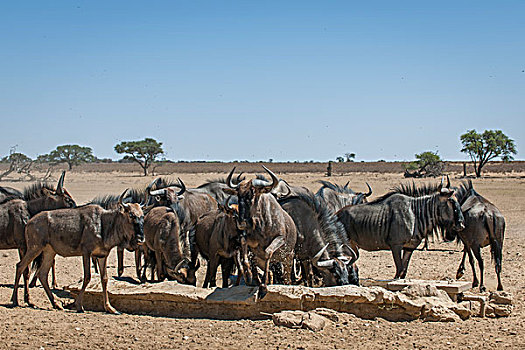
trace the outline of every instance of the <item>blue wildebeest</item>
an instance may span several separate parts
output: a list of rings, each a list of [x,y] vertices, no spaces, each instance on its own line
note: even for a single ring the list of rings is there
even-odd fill
[[[237,184],[233,184],[231,180],[235,169],[234,167],[228,176],[227,181],[229,188],[224,190],[227,194],[237,195],[239,212],[236,226],[242,231],[246,231],[246,244],[255,255],[258,265],[264,267],[264,274],[259,294],[264,294],[269,280],[270,264],[272,260],[282,263],[283,271],[283,280],[284,284],[290,284],[296,238],[296,229],[293,220],[279,204],[275,198],[270,192],[278,185],[279,180],[273,172],[263,166],[273,181],[268,181],[260,179],[244,180]]]
[[[279,203],[292,218],[296,226],[297,232],[297,239],[295,247],[295,257],[300,261],[306,282],[309,286],[313,286],[313,277],[311,265],[320,272],[325,285],[329,286],[353,284],[358,285],[359,281],[357,267],[354,263],[357,259],[357,255],[348,245],[347,237],[342,224],[338,222],[333,212],[329,210],[312,194],[303,193],[279,200]]]
[[[191,252],[194,248],[194,242],[193,231],[199,217],[209,211],[214,210],[217,206],[217,201],[205,191],[201,189],[187,189],[180,177],[177,184],[163,188],[157,188],[153,190],[148,190],[149,195],[159,204],[171,208],[171,214],[159,215],[160,211],[155,211],[155,216],[150,216],[146,219],[152,223],[147,225],[148,242],[147,247],[150,251],[155,251],[155,254],[145,251],[149,264],[156,266],[157,273],[167,270],[169,277],[176,278],[179,282],[196,285],[195,272],[199,267],[196,262],[192,262]],[[154,240],[152,236],[158,236],[161,226],[166,238],[169,230],[170,243],[159,239]],[[171,246],[176,241],[179,248]],[[180,238],[174,237],[177,231]],[[165,256],[161,261],[157,259]],[[177,260],[177,265],[172,264]],[[162,265],[168,263],[167,267]]]
[[[473,274],[473,287],[477,287],[479,283],[480,292],[486,291],[483,280],[484,266],[481,254],[481,248],[490,245],[492,258],[494,260],[498,283],[497,290],[503,290],[501,279],[502,250],[505,230],[505,220],[502,214],[496,206],[474,190],[471,180],[467,182],[463,182],[456,191],[455,195],[458,201],[461,205],[461,209],[465,220],[465,229],[458,231],[451,230],[447,231],[447,239],[452,240],[456,236],[464,245],[464,253],[456,275],[457,280],[463,276],[465,268],[465,261],[466,255],[468,255]],[[480,271],[480,283],[478,280],[475,269],[474,259],[472,255],[477,259]]]
[[[7,196],[4,203],[0,203],[0,249],[18,249],[20,257],[24,256],[26,249],[26,244],[24,232],[26,225],[30,218],[42,211],[63,208],[69,208],[77,206],[75,202],[63,186],[65,176],[65,172],[63,172],[58,182],[56,189],[51,185],[43,183],[37,183],[25,188],[22,194],[22,199],[13,199]],[[29,296],[27,292],[28,286],[29,270],[25,270],[24,275],[25,302],[29,304]],[[53,268],[53,286],[57,285]],[[10,191],[10,193],[17,193]]]
[[[345,207],[336,213],[340,221],[344,226],[349,239],[353,246],[369,251],[386,250],[391,250],[393,255],[396,268],[395,278],[405,278],[412,253],[427,235],[437,229],[445,230],[454,229],[460,230],[464,228],[464,220],[459,203],[453,196],[454,191],[449,188],[443,188],[441,184],[438,192],[434,194],[414,197],[399,193],[395,190],[369,203]]]
[[[192,262],[198,259],[198,253],[208,261],[205,279],[203,284],[203,288],[212,287],[216,287],[216,275],[218,266],[221,265],[222,277],[222,287],[227,289],[230,276],[235,263],[239,271],[237,283],[240,281],[240,277],[243,273],[243,269],[240,263],[240,244],[243,233],[237,227],[236,221],[237,215],[236,204],[229,204],[236,201],[230,195],[226,200],[225,205],[218,204],[218,209],[204,214],[199,219],[195,228],[195,236],[196,248],[193,253]]]
[[[316,195],[321,202],[325,204],[331,211],[335,213],[342,208],[349,205],[354,205],[367,202],[367,198],[372,194],[372,190],[369,184],[366,183],[369,191],[366,193],[361,192],[355,193],[352,189],[348,188],[349,182],[342,186],[322,180],[318,182],[323,186],[317,191]]]
[[[43,253],[42,264],[36,273],[51,303],[55,309],[63,309],[60,305],[56,303],[47,281],[49,269],[53,263],[56,254],[66,257],[75,256],[82,256],[83,260],[84,274],[82,288],[75,301],[75,305],[78,312],[83,312],[83,297],[85,290],[91,279],[90,261],[92,256],[97,258],[100,271],[105,310],[110,313],[118,313],[110,304],[107,292],[107,257],[111,249],[125,241],[130,242],[135,241],[140,245],[144,240],[143,226],[144,218],[140,205],[136,203],[127,204],[122,202],[127,190],[120,196],[118,208],[110,210],[106,210],[97,205],[86,205],[69,209],[61,209],[42,212],[36,215],[26,224],[25,239],[27,243],[27,252],[16,266],[16,274],[12,299],[13,305],[18,305],[18,293],[19,280],[22,273],[37,256]]]

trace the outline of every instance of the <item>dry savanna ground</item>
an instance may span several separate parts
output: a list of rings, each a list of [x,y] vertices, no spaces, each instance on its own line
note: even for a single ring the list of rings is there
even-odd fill
[[[78,313],[52,310],[41,286],[30,290],[36,308],[23,307],[11,308],[9,303],[17,258],[17,251],[1,251],[0,257],[0,348],[65,349],[117,349],[140,348],[154,349],[177,348],[235,348],[325,349],[348,348],[380,349],[417,348],[523,348],[525,343],[525,276],[522,259],[525,245],[525,233],[523,229],[525,208],[525,177],[521,169],[487,173],[485,178],[474,180],[476,189],[498,206],[507,220],[502,277],[505,289],[513,293],[515,304],[514,314],[510,318],[492,319],[472,318],[466,321],[453,323],[389,322],[382,319],[364,320],[351,316],[336,324],[332,323],[319,333],[303,330],[295,330],[274,326],[271,321],[230,321],[206,319],[178,319],[125,314],[117,316],[96,312]],[[128,187],[142,186],[151,181],[154,177],[142,177],[127,167],[120,169],[116,167],[106,169],[82,167],[67,174],[65,186],[79,204],[100,194],[119,193]],[[462,254],[460,245],[437,242],[431,244],[431,251],[416,251],[411,262],[408,278],[443,279],[454,277]],[[340,168],[330,180],[345,184],[347,180],[355,190],[365,191],[365,180],[373,187],[374,197],[383,194],[392,186],[404,180],[398,169],[389,172],[379,171],[361,172]],[[391,278],[394,274],[393,261],[390,252],[362,252],[359,262],[361,278]],[[276,169],[284,179],[293,184],[306,186],[315,191],[319,186],[316,181],[327,178],[322,175],[325,167],[319,166],[315,169]],[[210,178],[227,175],[223,172],[232,167],[221,164],[214,173],[210,165],[200,169],[194,164],[192,171],[166,172],[175,177],[180,176],[188,186],[195,186]],[[58,258],[57,259],[57,276],[60,287],[76,282],[82,277],[81,258]],[[486,263],[485,279],[489,291],[496,288],[494,269],[491,263],[489,251],[486,247],[483,253]],[[127,253],[125,275],[134,276],[132,253]],[[110,257],[109,275],[116,275],[116,258],[114,250]],[[22,188],[29,183],[2,181],[0,185]],[[459,166],[453,172],[452,182],[458,183],[457,174],[462,170]],[[68,303],[66,295],[57,289],[56,296]],[[472,276],[469,267],[464,278],[470,280]],[[250,167],[248,176],[252,176],[256,168]],[[237,164],[239,170],[243,170],[243,164]]]

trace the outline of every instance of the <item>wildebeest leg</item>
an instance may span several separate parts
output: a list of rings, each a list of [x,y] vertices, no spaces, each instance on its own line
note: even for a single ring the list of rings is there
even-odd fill
[[[309,287],[313,287],[314,281],[314,275],[312,267],[312,264],[308,261],[303,261],[302,263],[301,261],[302,270],[304,274],[303,280],[304,280],[305,285]]]
[[[208,261],[205,279],[204,281],[203,288],[208,288],[209,284],[211,288],[216,286],[214,275],[216,275],[218,263],[219,261],[219,256],[215,254],[211,256],[210,256]]]
[[[241,254],[240,250],[236,250],[234,255],[235,259],[235,263],[238,271],[237,276],[235,283],[235,286],[238,286],[240,283],[241,277],[243,277],[245,276],[245,272],[242,265],[241,258]],[[246,279],[245,282],[246,284]]]
[[[498,265],[498,262],[496,262],[495,269],[497,277],[498,283],[497,290],[499,291],[503,291],[503,288],[501,280],[501,275],[500,277],[501,271],[501,261]]]
[[[471,249],[468,247],[466,247],[470,265],[471,265],[471,267],[473,275],[473,282],[472,287],[474,288],[478,286],[479,284],[479,282],[476,274],[475,263],[473,255]]]
[[[270,245],[265,249],[266,258],[265,261],[265,266],[264,271],[263,282],[260,287],[260,291],[263,293],[266,293],[269,280],[270,276],[270,261],[272,257],[274,252],[278,249],[285,243],[284,240],[283,236],[279,236],[275,238],[274,238]]]
[[[32,249],[28,249],[20,261],[16,265],[16,270],[15,279],[12,297],[11,299],[13,306],[18,306],[18,294],[19,280],[23,273],[27,271],[27,275],[29,272],[28,267],[31,262],[42,252],[43,248],[41,247],[37,247]],[[29,289],[27,289],[28,299],[29,297]],[[29,279],[29,276],[26,277]]]
[[[117,248],[117,267],[118,265],[117,273],[118,277],[121,277],[123,273],[124,269],[124,248],[119,246]]]
[[[229,279],[233,269],[234,263],[234,262],[233,258],[221,258],[221,262],[222,280],[222,288],[228,288],[229,284]]]
[[[401,280],[402,279],[406,278],[406,276],[408,269],[409,262],[411,258],[412,252],[413,254],[414,249],[410,248],[403,248],[403,257],[402,259],[403,269],[400,275]]]
[[[160,251],[155,251],[156,267],[155,265],[157,277],[157,281],[161,281],[163,277],[163,264],[162,255]],[[153,271],[152,272],[152,280],[154,280]]]
[[[54,309],[63,310],[62,306],[56,303],[53,295],[48,283],[48,277],[49,271],[54,263],[54,259],[56,254],[50,246],[48,246],[43,253],[42,265],[38,271],[38,276],[39,280],[45,291]]]
[[[478,261],[478,263],[480,271],[480,284],[479,288],[480,292],[484,292],[486,289],[484,285],[484,263],[481,254],[481,250],[480,246],[476,244],[472,247],[472,251],[474,255]]]
[[[99,273],[98,266],[97,258],[93,257],[91,259],[94,270],[95,273]]]
[[[82,258],[83,256],[83,261],[84,277],[82,287],[75,301],[75,304],[77,312],[84,312],[83,303],[83,297],[85,290],[91,279],[91,260],[90,253],[88,252],[84,252]]]
[[[465,261],[467,254],[467,249],[465,245],[463,251],[463,256],[460,264],[457,271],[456,278],[456,279],[460,279],[464,274],[465,270]]]
[[[394,277],[394,279],[399,279],[403,269],[403,264],[401,254],[402,250],[402,246],[393,246],[391,248],[396,268],[396,273]]]
[[[141,271],[142,265],[141,267],[142,261],[142,250],[140,247],[136,249],[134,253],[135,255],[135,262],[136,272],[137,278],[141,279]]]
[[[24,300],[26,304],[32,307],[34,306],[30,301],[29,292],[28,279],[29,281],[30,273],[29,268],[26,268],[26,269],[23,274],[24,282]],[[19,249],[19,257],[21,261],[24,255],[24,254],[23,250],[26,250],[24,249]],[[35,279],[36,277],[36,272],[35,274]]]
[[[55,264],[56,260],[54,259],[52,263],[51,269],[52,273],[52,288],[54,289],[58,289],[58,286],[56,278],[55,268]]]
[[[245,237],[241,237],[241,251],[240,256],[242,260],[242,264],[244,268],[244,274],[245,284],[248,285],[252,285],[253,283],[252,279],[254,275],[252,271],[252,267],[249,261],[248,256],[248,246]],[[257,276],[257,273],[255,273],[255,276]],[[255,269],[257,268],[254,265]]]
[[[108,295],[107,290],[108,277],[107,274],[107,256],[105,257],[96,259],[98,260],[101,281],[103,293],[104,305],[105,311],[112,314],[120,314],[115,308],[111,306]]]

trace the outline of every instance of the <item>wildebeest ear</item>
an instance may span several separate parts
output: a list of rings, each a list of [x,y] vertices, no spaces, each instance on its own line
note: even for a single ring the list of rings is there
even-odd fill
[[[222,189],[226,194],[233,195],[237,195],[237,191],[235,189],[229,188],[224,188]]]

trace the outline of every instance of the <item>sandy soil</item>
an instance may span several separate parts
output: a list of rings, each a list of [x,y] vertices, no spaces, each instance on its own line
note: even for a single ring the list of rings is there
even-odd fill
[[[523,225],[525,221],[525,179],[522,175],[505,178],[498,174],[491,177],[475,180],[475,188],[500,208],[506,217],[507,225],[502,276],[505,289],[514,294],[515,306],[513,316],[503,319],[485,319],[475,318],[457,323],[389,322],[381,319],[364,321],[349,315],[346,321],[330,325],[319,333],[275,327],[271,321],[222,321],[206,319],[178,319],[130,315],[114,316],[96,312],[76,313],[72,311],[56,311],[52,309],[41,287],[31,289],[31,297],[37,308],[22,307],[14,308],[9,307],[17,254],[15,250],[0,252],[0,348],[65,349],[92,349],[96,348],[113,349],[144,348],[154,349],[175,348],[268,348],[315,349],[360,348],[380,349],[385,348],[525,348],[525,282],[522,258],[525,245]],[[140,177],[135,173],[119,172],[91,172],[73,171],[66,176],[66,187],[79,204],[100,194],[119,193],[129,186],[140,186],[152,181],[153,177]],[[461,248],[454,243],[434,242],[430,247],[436,250],[415,252],[409,270],[408,278],[439,279],[453,278],[462,255]],[[330,179],[343,184],[350,179],[351,187],[358,191],[364,191],[367,180],[373,188],[374,196],[384,194],[391,186],[404,180],[401,174],[353,173],[346,176],[335,176]],[[361,278],[390,278],[395,274],[391,252],[363,252],[359,261]],[[82,277],[81,258],[58,258],[57,259],[57,278],[61,287],[77,281]],[[318,188],[317,180],[325,179],[321,173],[281,174],[289,183],[306,186],[313,190]],[[175,173],[171,176],[180,176],[188,186],[195,186],[210,178],[226,175],[209,173]],[[494,269],[490,261],[490,254],[487,247],[483,253],[486,263],[485,279],[488,290],[495,290],[496,285]],[[134,273],[132,254],[127,253],[125,275],[133,277]],[[109,273],[116,276],[116,258],[114,250],[110,257]],[[1,185],[23,188],[28,183],[3,181]],[[56,291],[56,296],[67,302],[63,293]],[[471,280],[470,268],[463,279]],[[19,297],[22,303],[22,292]]]

